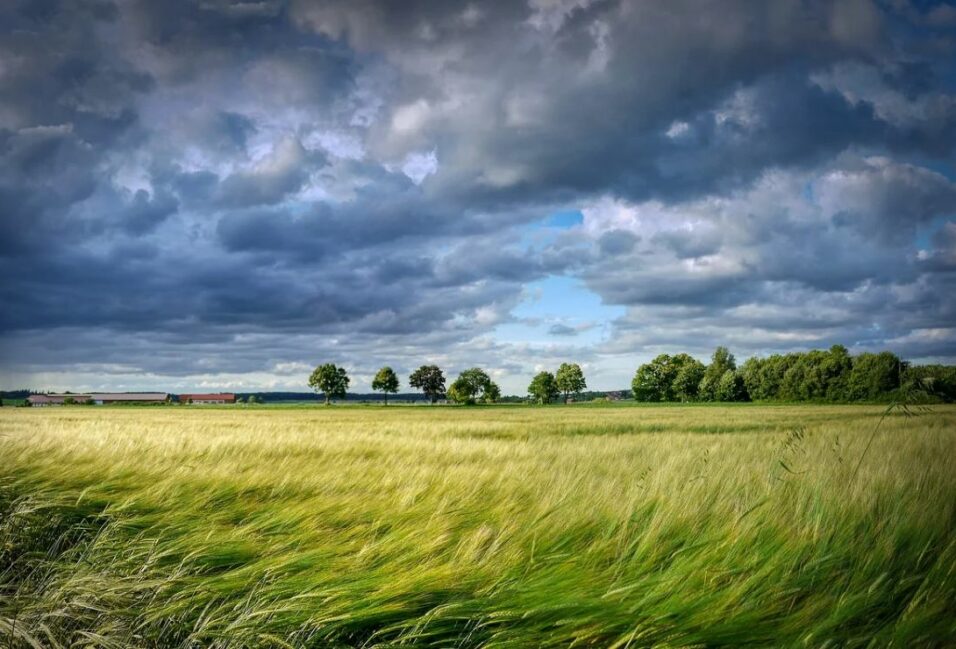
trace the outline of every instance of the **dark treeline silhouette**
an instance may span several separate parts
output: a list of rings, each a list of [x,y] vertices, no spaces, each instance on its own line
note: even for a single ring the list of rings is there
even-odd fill
[[[687,354],[661,355],[638,369],[632,383],[633,397],[639,401],[799,401],[832,402],[889,401],[906,394],[930,401],[956,402],[956,367],[939,365],[911,365],[890,352],[862,353],[852,357],[843,345],[834,345],[828,350],[815,350],[750,358],[739,368],[733,355],[725,347],[718,347],[707,367]]]

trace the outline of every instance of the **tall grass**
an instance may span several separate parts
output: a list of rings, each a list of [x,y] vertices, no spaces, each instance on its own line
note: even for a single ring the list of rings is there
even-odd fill
[[[89,409],[3,410],[0,417],[0,646],[206,647],[537,646],[695,647],[748,644],[770,646],[956,646],[956,408],[943,406],[914,419],[891,415],[881,424],[858,472],[856,467],[882,413],[880,407],[547,408]]]

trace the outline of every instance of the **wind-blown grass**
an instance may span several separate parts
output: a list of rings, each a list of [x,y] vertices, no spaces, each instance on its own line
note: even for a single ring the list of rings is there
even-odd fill
[[[855,467],[883,412],[878,407],[749,407],[176,409],[74,408],[0,411],[0,646],[218,647],[527,646],[952,646],[956,639],[956,408],[943,406],[914,419],[892,414],[883,421],[858,472]]]

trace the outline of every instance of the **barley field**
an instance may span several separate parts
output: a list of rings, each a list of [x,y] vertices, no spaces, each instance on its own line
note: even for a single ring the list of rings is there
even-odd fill
[[[0,410],[0,647],[712,647],[723,646],[874,647],[956,647],[956,406],[936,406],[913,417],[874,406],[647,406],[530,407],[66,408]]]

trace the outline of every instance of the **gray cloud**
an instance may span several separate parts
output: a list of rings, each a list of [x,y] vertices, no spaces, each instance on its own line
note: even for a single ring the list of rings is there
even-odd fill
[[[739,346],[742,353],[846,341],[861,349],[888,345],[919,357],[954,358],[953,224],[956,220],[953,156],[956,139],[956,31],[944,6],[883,5],[864,0],[794,3],[603,2],[474,4],[467,2],[83,2],[10,3],[0,8],[0,293],[0,384],[36,376],[106,374],[119,384],[146,375],[158,388],[167,377],[279,384],[317,356],[335,356],[367,374],[379,362],[426,357],[464,366],[487,362],[506,385],[560,354],[575,355],[615,388],[625,378],[613,372],[658,350],[705,350],[720,342]],[[539,322],[537,342],[504,342],[499,328],[531,323],[514,314],[533,283],[557,276],[580,278],[606,307],[626,308],[605,340],[565,323],[594,320],[570,295],[562,313]],[[585,223],[566,229],[544,225],[552,212],[582,210]],[[62,346],[64,335],[83,344]]]

